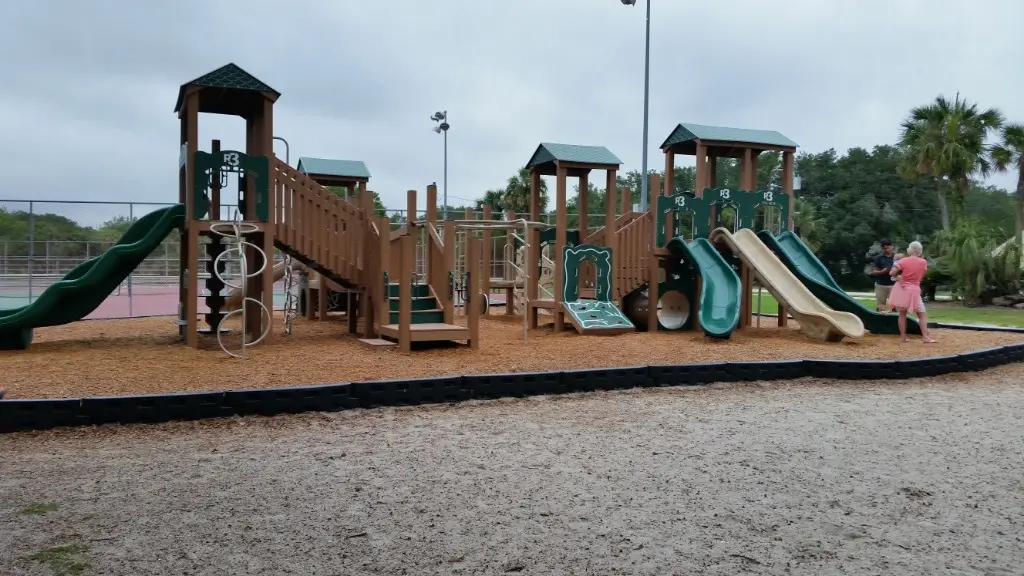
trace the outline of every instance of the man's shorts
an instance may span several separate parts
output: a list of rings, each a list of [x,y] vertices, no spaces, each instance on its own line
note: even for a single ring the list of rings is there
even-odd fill
[[[875,284],[875,289],[876,309],[879,311],[884,311],[888,309],[887,301],[894,285],[887,285]]]

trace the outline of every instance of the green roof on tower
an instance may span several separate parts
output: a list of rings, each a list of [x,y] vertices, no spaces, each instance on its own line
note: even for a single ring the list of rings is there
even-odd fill
[[[212,88],[219,88],[229,90],[259,92],[272,94],[271,100],[276,100],[281,94],[263,82],[233,63],[228,64],[184,84],[180,87],[174,111],[176,113],[183,107],[186,90],[191,87]]]
[[[364,162],[355,160],[346,160],[326,159],[307,157],[300,157],[297,167],[297,171],[304,174],[326,176],[338,178],[349,178],[357,180],[368,180],[371,176]]]
[[[606,166],[620,166],[623,162],[605,147],[601,146],[587,146],[551,143],[541,143],[531,157],[527,164],[528,168],[556,162],[567,162],[583,164]]]
[[[777,131],[744,129],[727,127],[710,126],[690,123],[680,123],[672,132],[660,147],[664,150],[667,148],[680,146],[684,148],[698,140],[706,142],[730,142],[752,144],[773,148],[795,148],[799,145]]]

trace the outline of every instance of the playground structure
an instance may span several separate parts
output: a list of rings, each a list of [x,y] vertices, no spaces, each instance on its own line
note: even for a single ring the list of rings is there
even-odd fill
[[[416,341],[461,341],[478,348],[480,316],[495,313],[488,300],[493,291],[505,291],[505,315],[522,314],[524,340],[544,314],[560,333],[568,322],[578,333],[612,335],[643,330],[703,330],[708,337],[728,338],[735,329],[752,326],[755,279],[779,301],[778,325],[785,326],[791,313],[808,337],[830,341],[860,337],[866,328],[877,333],[897,333],[896,318],[875,313],[844,293],[792,229],[793,165],[796,144],[776,132],[679,124],[664,142],[666,180],[652,176],[653,203],[645,213],[632,210],[631,191],[618,189],[616,175],[622,162],[605,147],[541,143],[527,162],[531,194],[529,215],[523,218],[507,210],[494,220],[492,207],[483,206],[483,217],[438,222],[436,186],[427,186],[425,216],[418,218],[416,191],[407,191],[406,219],[395,231],[387,217],[376,216],[369,172],[362,162],[303,157],[295,169],[273,155],[273,106],[281,94],[232,63],[181,86],[175,110],[181,122],[179,204],[144,216],[106,253],[79,266],[26,307],[0,312],[0,346],[11,350],[29,346],[33,329],[83,319],[174,229],[180,230],[181,249],[178,327],[186,346],[198,347],[201,334],[220,336],[225,316],[241,315],[243,346],[273,341],[273,283],[287,281],[286,329],[300,307],[309,319],[328,317],[330,293],[341,294],[350,334],[360,333],[368,345],[395,345],[408,352]],[[222,150],[214,139],[208,152],[199,149],[198,117],[201,112],[240,116],[246,120],[246,150]],[[592,229],[588,220],[589,175],[594,171],[605,171],[604,226]],[[780,186],[757,191],[757,155],[768,150],[782,154]],[[695,190],[675,191],[675,155],[695,155],[697,168]],[[717,159],[738,157],[742,174],[739,190],[716,187]],[[555,177],[555,224],[541,223],[540,181],[543,176]],[[579,181],[577,228],[569,228],[567,184],[570,177]],[[229,173],[237,176],[237,197],[225,199]],[[227,259],[234,259],[238,273],[230,277],[224,269]],[[272,263],[275,250],[286,255],[284,263]],[[725,226],[728,210],[734,213],[731,230]],[[504,245],[496,251],[494,240],[504,236]],[[221,218],[228,207],[235,212],[231,219]],[[199,314],[200,298],[209,310]],[[199,258],[203,244],[209,260]]]

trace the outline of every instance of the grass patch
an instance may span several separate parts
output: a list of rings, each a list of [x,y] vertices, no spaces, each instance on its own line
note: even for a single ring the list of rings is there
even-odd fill
[[[990,307],[968,308],[953,302],[926,302],[929,322],[936,322],[975,325],[986,325],[1010,327],[1024,327],[1024,310],[999,307]],[[761,297],[761,314],[778,314],[778,302],[765,290]],[[859,302],[869,309],[874,310],[875,302],[873,298],[857,298]],[[752,308],[754,312],[758,312],[758,298],[755,291],[752,301]]]
[[[35,503],[28,506],[22,510],[22,515],[39,516],[43,516],[58,509],[57,504],[51,503]]]
[[[89,563],[77,557],[86,551],[86,546],[77,543],[68,545],[48,548],[29,555],[27,559],[49,567],[56,576],[73,576],[81,574],[90,567]]]

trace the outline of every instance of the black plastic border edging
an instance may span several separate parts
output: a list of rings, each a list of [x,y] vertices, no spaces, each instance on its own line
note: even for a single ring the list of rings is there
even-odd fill
[[[918,378],[958,372],[977,371],[1009,363],[1024,362],[1024,342],[949,356],[891,361],[830,360],[792,360],[753,362],[733,362],[603,368],[584,370],[455,376],[406,380],[388,380],[293,387],[71,399],[17,399],[0,401],[0,433],[48,429],[56,427],[109,424],[150,423],[241,415],[273,415],[306,412],[461,402],[470,400],[665,386],[694,386],[722,382],[792,379],[806,377],[854,380]]]

